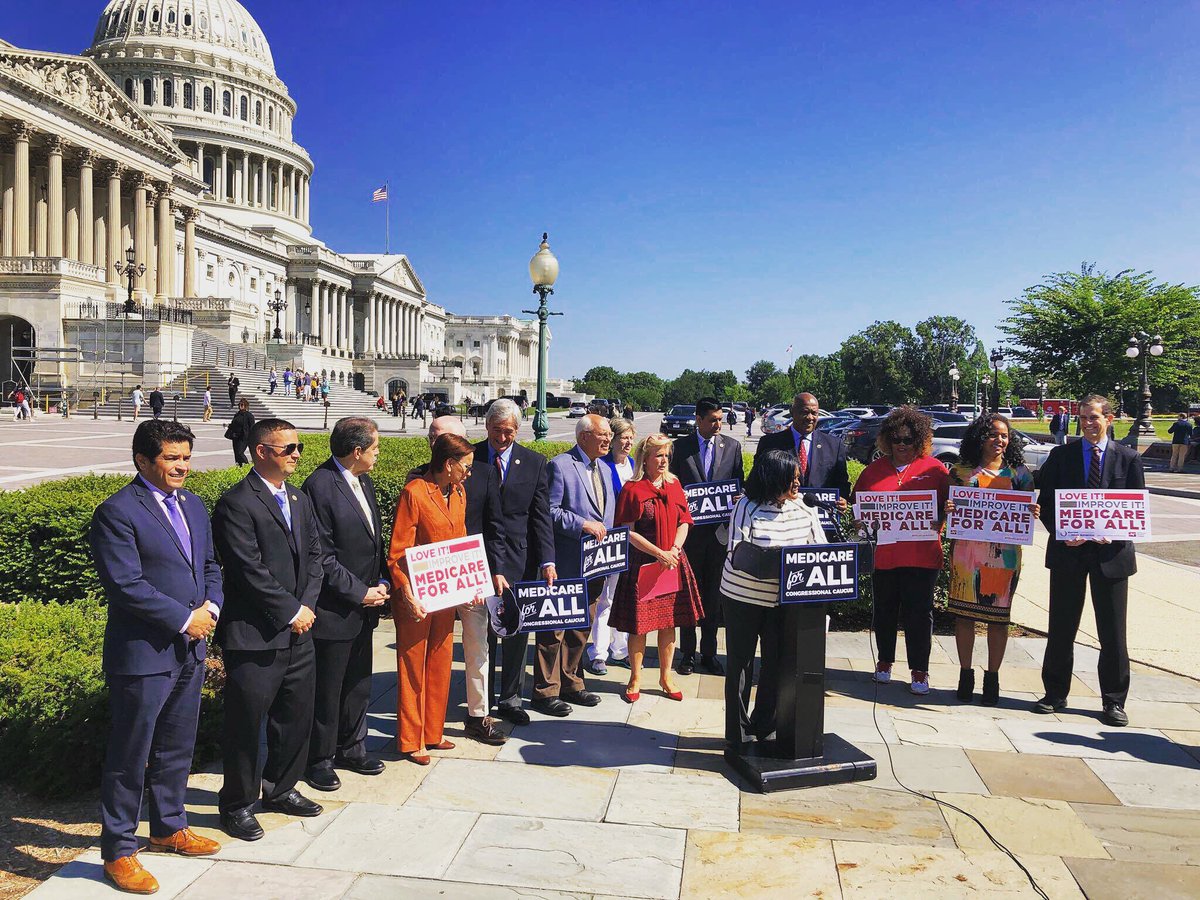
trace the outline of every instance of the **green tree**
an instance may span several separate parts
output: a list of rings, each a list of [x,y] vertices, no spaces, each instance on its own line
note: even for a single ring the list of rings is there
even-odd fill
[[[661,377],[649,372],[624,373],[618,380],[618,396],[638,410],[644,409],[657,410],[662,408],[665,383]]]
[[[705,370],[698,371],[689,369],[685,369],[678,377],[667,382],[664,388],[662,400],[662,408],[667,411],[673,406],[679,404],[694,404],[701,398],[707,396],[717,396],[717,390],[713,382],[712,373]]]
[[[847,401],[845,379],[841,364],[840,355],[836,353],[826,356],[811,354],[803,354],[797,357],[788,372],[796,392],[809,392],[816,396],[823,409],[832,410],[841,407]]]
[[[912,399],[913,385],[905,364],[905,348],[913,344],[913,336],[910,330],[894,321],[877,321],[867,328],[847,338],[841,345],[840,355],[846,379],[848,393],[852,402],[869,403],[899,403]]]
[[[780,371],[774,363],[768,360],[758,360],[746,372],[745,385],[754,397],[759,397],[764,385],[768,379]]]
[[[953,366],[963,371],[967,363],[968,349],[976,347],[977,339],[973,326],[955,316],[930,316],[914,327],[911,339],[904,348],[906,364],[910,373],[914,398],[922,402],[946,402],[949,398],[952,380],[949,371]]]
[[[586,372],[582,379],[575,379],[576,390],[599,397],[610,397],[617,396],[621,375],[613,368],[609,366],[594,366]]]
[[[759,393],[759,401],[768,405],[791,402],[796,392],[792,381],[788,374],[781,372],[776,372],[767,379]]]
[[[1200,288],[1156,282],[1151,272],[1136,273],[1129,269],[1110,275],[1085,262],[1079,272],[1052,273],[1008,303],[1013,312],[1000,326],[1012,342],[1012,355],[1019,364],[1036,375],[1051,376],[1073,397],[1092,391],[1111,394],[1116,384],[1138,384],[1142,360],[1131,361],[1125,353],[1130,336],[1139,330],[1162,336],[1166,352],[1148,365],[1151,384],[1177,386],[1182,394],[1192,398],[1200,394]]]

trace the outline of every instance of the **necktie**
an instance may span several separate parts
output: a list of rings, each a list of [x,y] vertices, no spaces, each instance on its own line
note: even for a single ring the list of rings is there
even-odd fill
[[[702,461],[704,478],[707,480],[711,478],[712,464],[712,444],[711,440],[704,440],[703,444]]]
[[[372,534],[374,534],[374,530],[371,510],[362,487],[361,483],[358,478],[352,478],[350,481],[351,488],[357,500],[365,515],[368,527]]]
[[[808,458],[807,440],[803,438],[799,441],[798,452],[798,460],[800,476],[803,481],[807,479]]]
[[[1091,459],[1087,483],[1087,487],[1095,489],[1101,487],[1102,465],[1101,451],[1098,445],[1091,445]]]
[[[166,496],[165,500],[168,518],[184,550],[186,557],[190,563],[192,559],[190,536],[180,508],[179,508],[177,495],[173,493]]]
[[[591,476],[598,509],[603,516],[605,509],[605,496],[601,477],[598,466],[598,461],[593,461],[591,465]]]
[[[280,508],[288,530],[292,531],[292,525],[290,511],[290,507],[287,500],[286,491],[279,493],[275,493],[274,497]]]
[[[504,478],[504,474],[502,462],[500,455],[498,453],[494,458],[494,464],[497,474],[499,482],[503,485]]]

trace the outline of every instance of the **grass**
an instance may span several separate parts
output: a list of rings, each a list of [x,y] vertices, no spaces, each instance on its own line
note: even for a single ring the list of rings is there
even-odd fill
[[[1014,427],[1031,434],[1040,434],[1049,435],[1049,416],[1043,423],[1035,419],[1016,419],[1012,420]],[[1152,418],[1156,440],[1170,441],[1171,437],[1168,431],[1172,423],[1178,420],[1176,416],[1165,416]],[[1122,440],[1129,434],[1134,420],[1126,418],[1114,422],[1115,439]],[[1074,435],[1074,424],[1068,435]]]

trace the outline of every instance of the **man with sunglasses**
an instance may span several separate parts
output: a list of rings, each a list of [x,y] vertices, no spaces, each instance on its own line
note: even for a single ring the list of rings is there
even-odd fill
[[[248,437],[253,470],[219,499],[213,514],[214,539],[224,570],[228,598],[216,633],[223,650],[226,673],[223,784],[218,796],[221,826],[233,837],[252,842],[265,834],[252,812],[261,791],[263,810],[308,817],[320,815],[322,807],[301,795],[294,787],[305,772],[314,709],[315,655],[311,633],[327,561],[317,516],[307,494],[285,483],[294,472],[304,448],[292,423],[271,417],[257,422]],[[265,721],[267,737],[265,766],[258,770],[259,739]]]

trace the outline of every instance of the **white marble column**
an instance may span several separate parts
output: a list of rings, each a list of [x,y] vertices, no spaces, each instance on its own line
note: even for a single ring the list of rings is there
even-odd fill
[[[65,198],[64,241],[64,254],[68,259],[79,260],[79,180],[77,175],[72,175],[64,178]]]
[[[264,155],[261,159],[259,167],[260,199],[259,205],[263,208],[269,208],[269,202],[267,178],[267,160]]]
[[[79,159],[79,181],[78,244],[80,261],[86,264],[95,264],[94,231],[95,226],[94,203],[94,183],[93,179],[95,156],[92,150],[86,148],[81,151]]]
[[[183,211],[184,223],[183,270],[183,294],[185,298],[197,297],[195,272],[196,268],[195,222],[198,217],[198,209],[194,207],[185,207]]]
[[[0,256],[12,256],[13,200],[13,175],[12,142],[4,137],[0,142]]]
[[[134,219],[133,232],[134,264],[146,264],[148,269],[148,236],[147,232],[148,218],[148,197],[151,184],[148,176],[140,175],[135,185],[134,196]],[[135,288],[145,293],[146,285],[145,273],[135,276]]]
[[[219,176],[213,179],[219,186],[217,192],[217,198],[223,203],[227,201],[228,197],[227,171],[228,157],[228,151],[226,147],[222,147],[220,157],[220,171]]]
[[[156,285],[155,300],[164,303],[172,293],[174,286],[172,263],[174,252],[174,221],[169,194],[169,185],[160,185],[157,208],[156,221],[158,229],[157,244]]]
[[[12,256],[27,256],[30,251],[30,222],[31,218],[30,199],[30,141],[34,128],[23,122],[17,122],[13,128],[14,148],[14,166],[13,239]]]
[[[108,177],[106,235],[107,239],[106,269],[109,283],[118,287],[122,283],[115,266],[125,260],[121,244],[122,227],[121,202],[121,182],[126,168],[118,163],[110,163],[107,170]]]

